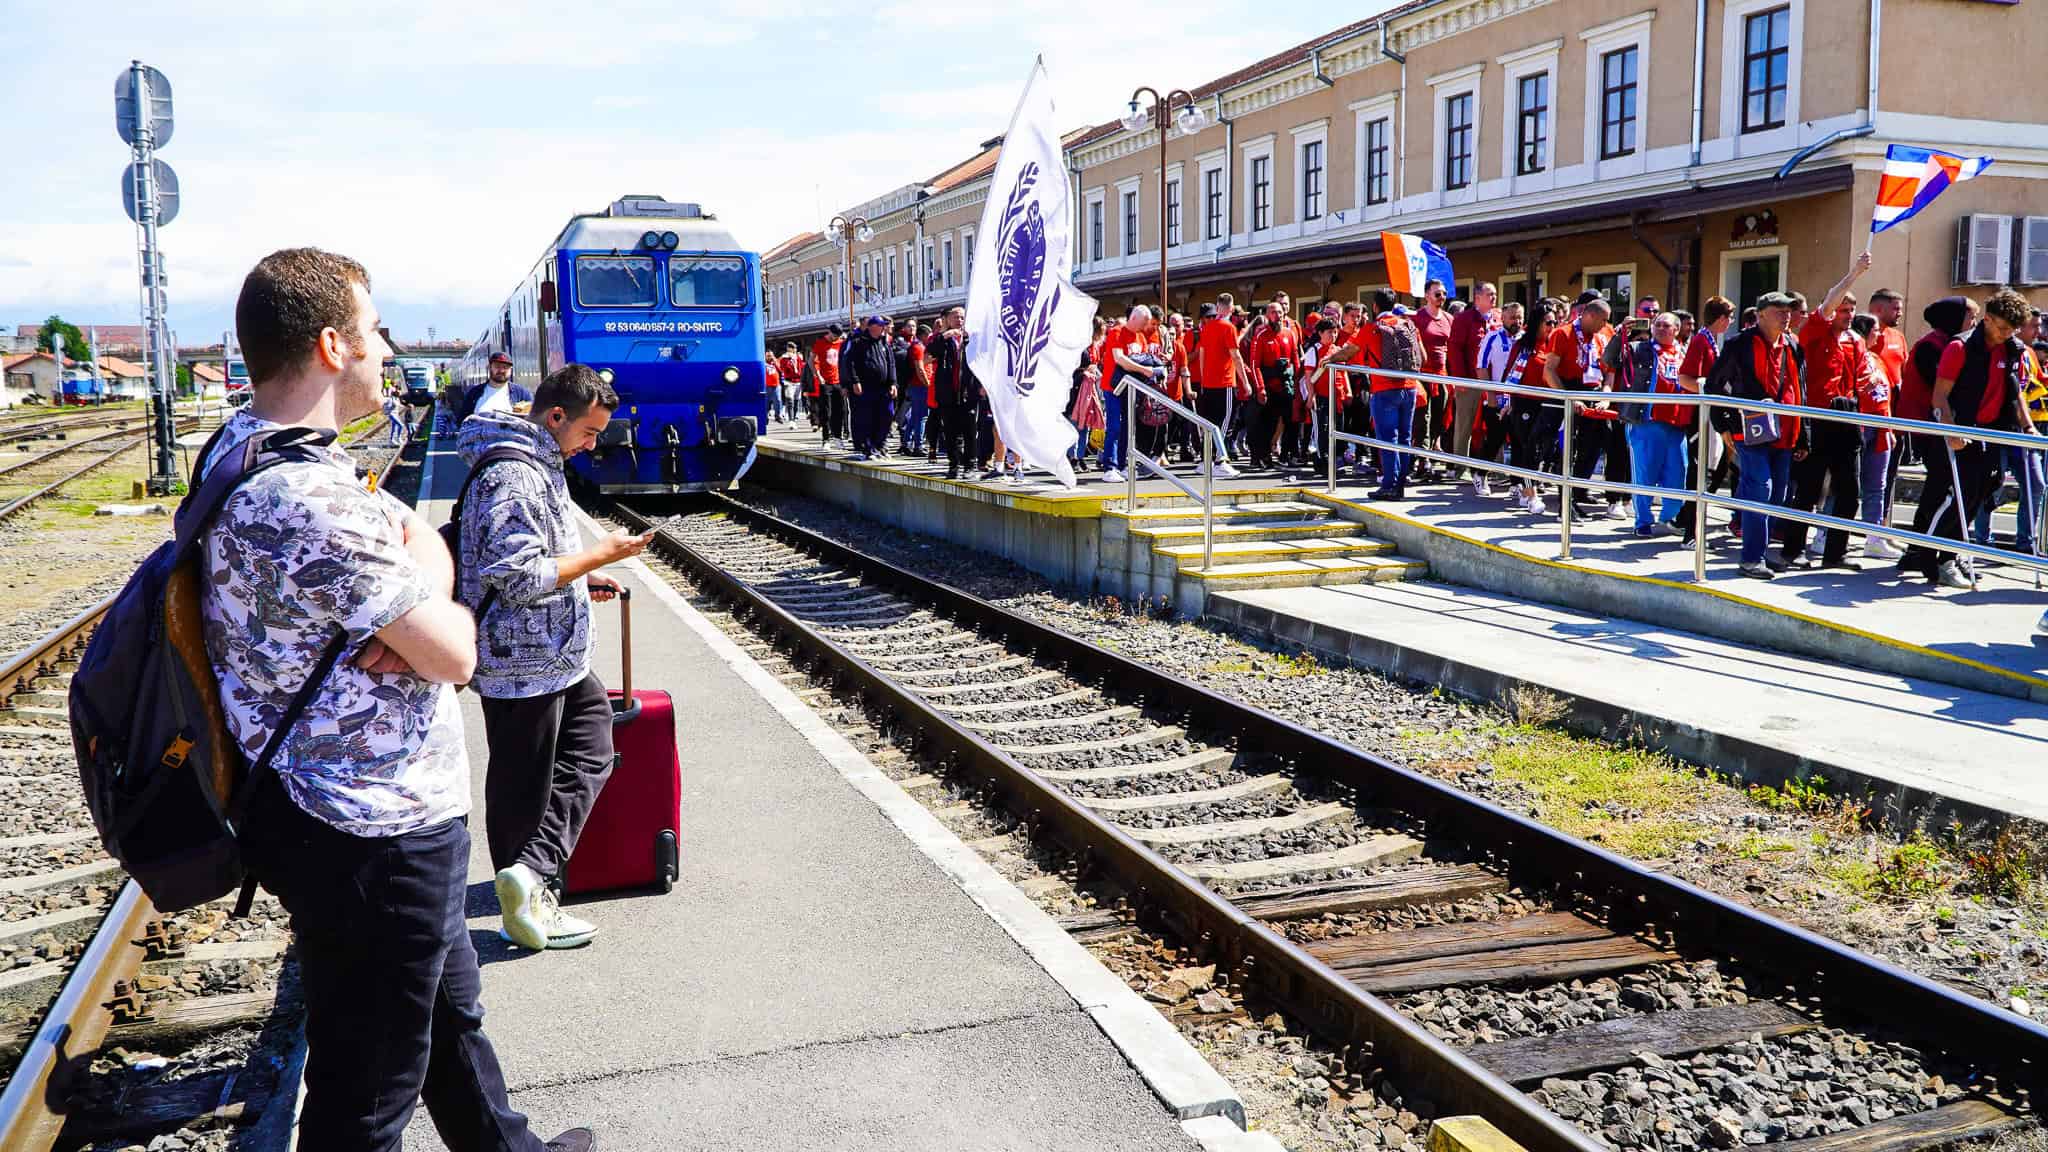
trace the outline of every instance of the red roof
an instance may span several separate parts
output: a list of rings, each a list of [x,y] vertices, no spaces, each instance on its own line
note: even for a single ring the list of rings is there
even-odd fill
[[[147,374],[145,369],[140,365],[122,358],[104,354],[99,357],[98,363],[102,374],[124,379],[144,379]]]
[[[209,364],[200,363],[192,365],[191,372],[195,378],[212,383],[225,383],[225,377],[221,370]]]
[[[78,325],[90,341],[95,335],[100,347],[142,347],[146,345],[148,328],[141,325]],[[43,326],[39,323],[17,325],[17,340],[35,341]],[[82,348],[67,351],[84,351]]]

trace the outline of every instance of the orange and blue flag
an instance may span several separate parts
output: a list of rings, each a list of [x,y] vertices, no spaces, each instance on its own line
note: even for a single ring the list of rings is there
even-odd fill
[[[1455,283],[1451,260],[1444,248],[1417,235],[1382,231],[1381,238],[1389,285],[1395,292],[1417,297],[1423,296],[1426,283],[1432,279],[1441,281],[1448,287]]]
[[[1885,165],[1879,180],[1871,230],[1875,234],[1908,220],[1954,183],[1976,177],[1993,162],[1989,157],[1968,158],[1945,152],[1893,144],[1888,147]]]

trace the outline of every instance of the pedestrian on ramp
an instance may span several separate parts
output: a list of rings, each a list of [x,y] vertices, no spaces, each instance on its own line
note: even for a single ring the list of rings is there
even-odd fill
[[[585,549],[577,529],[564,471],[565,459],[590,449],[620,403],[614,389],[586,365],[568,364],[542,381],[528,414],[482,409],[461,425],[456,448],[470,470],[455,511],[460,533],[457,595],[477,619],[477,666],[472,684],[481,696],[489,749],[485,809],[486,829],[506,939],[531,950],[578,947],[594,939],[596,926],[559,910],[555,886],[613,764],[612,712],[605,687],[591,668],[590,601],[616,597],[620,585],[596,570],[640,553],[653,536],[615,532]]]

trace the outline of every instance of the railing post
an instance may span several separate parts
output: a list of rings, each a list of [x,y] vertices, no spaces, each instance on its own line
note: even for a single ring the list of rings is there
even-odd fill
[[[1328,414],[1325,432],[1326,448],[1327,492],[1333,495],[1336,488],[1337,467],[1336,458],[1337,445],[1336,398],[1337,375],[1325,368],[1326,383],[1328,394]]]
[[[1133,402],[1139,395],[1139,390],[1134,376],[1121,399],[1125,410],[1123,421],[1123,434],[1125,451],[1122,455],[1127,487],[1126,511],[1134,516],[1136,511],[1138,471],[1136,466],[1135,440],[1136,406]]]
[[[1560,466],[1560,513],[1561,517],[1560,558],[1566,560],[1571,558],[1573,440],[1574,424],[1574,403],[1568,397],[1564,402]]]
[[[1214,462],[1215,438],[1209,429],[1205,427],[1200,430],[1203,446],[1203,502],[1204,508],[1203,531],[1203,570],[1206,571],[1213,566],[1213,495],[1215,476]]]
[[[1708,532],[1707,482],[1709,449],[1715,434],[1711,419],[1711,401],[1704,401],[1694,408],[1697,437],[1695,468],[1695,501],[1694,582],[1704,583]]]

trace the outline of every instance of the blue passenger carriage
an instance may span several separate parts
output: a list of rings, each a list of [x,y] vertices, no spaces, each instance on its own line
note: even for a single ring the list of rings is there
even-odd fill
[[[612,493],[670,493],[723,488],[750,462],[755,438],[766,426],[765,371],[757,253],[742,250],[725,228],[694,204],[671,203],[654,196],[630,196],[614,202],[604,213],[573,217],[499,311],[498,319],[470,350],[455,374],[464,384],[485,378],[488,356],[503,349],[513,358],[515,379],[530,388],[564,363],[583,363],[606,375],[622,400],[596,451],[571,462],[579,484]]]

